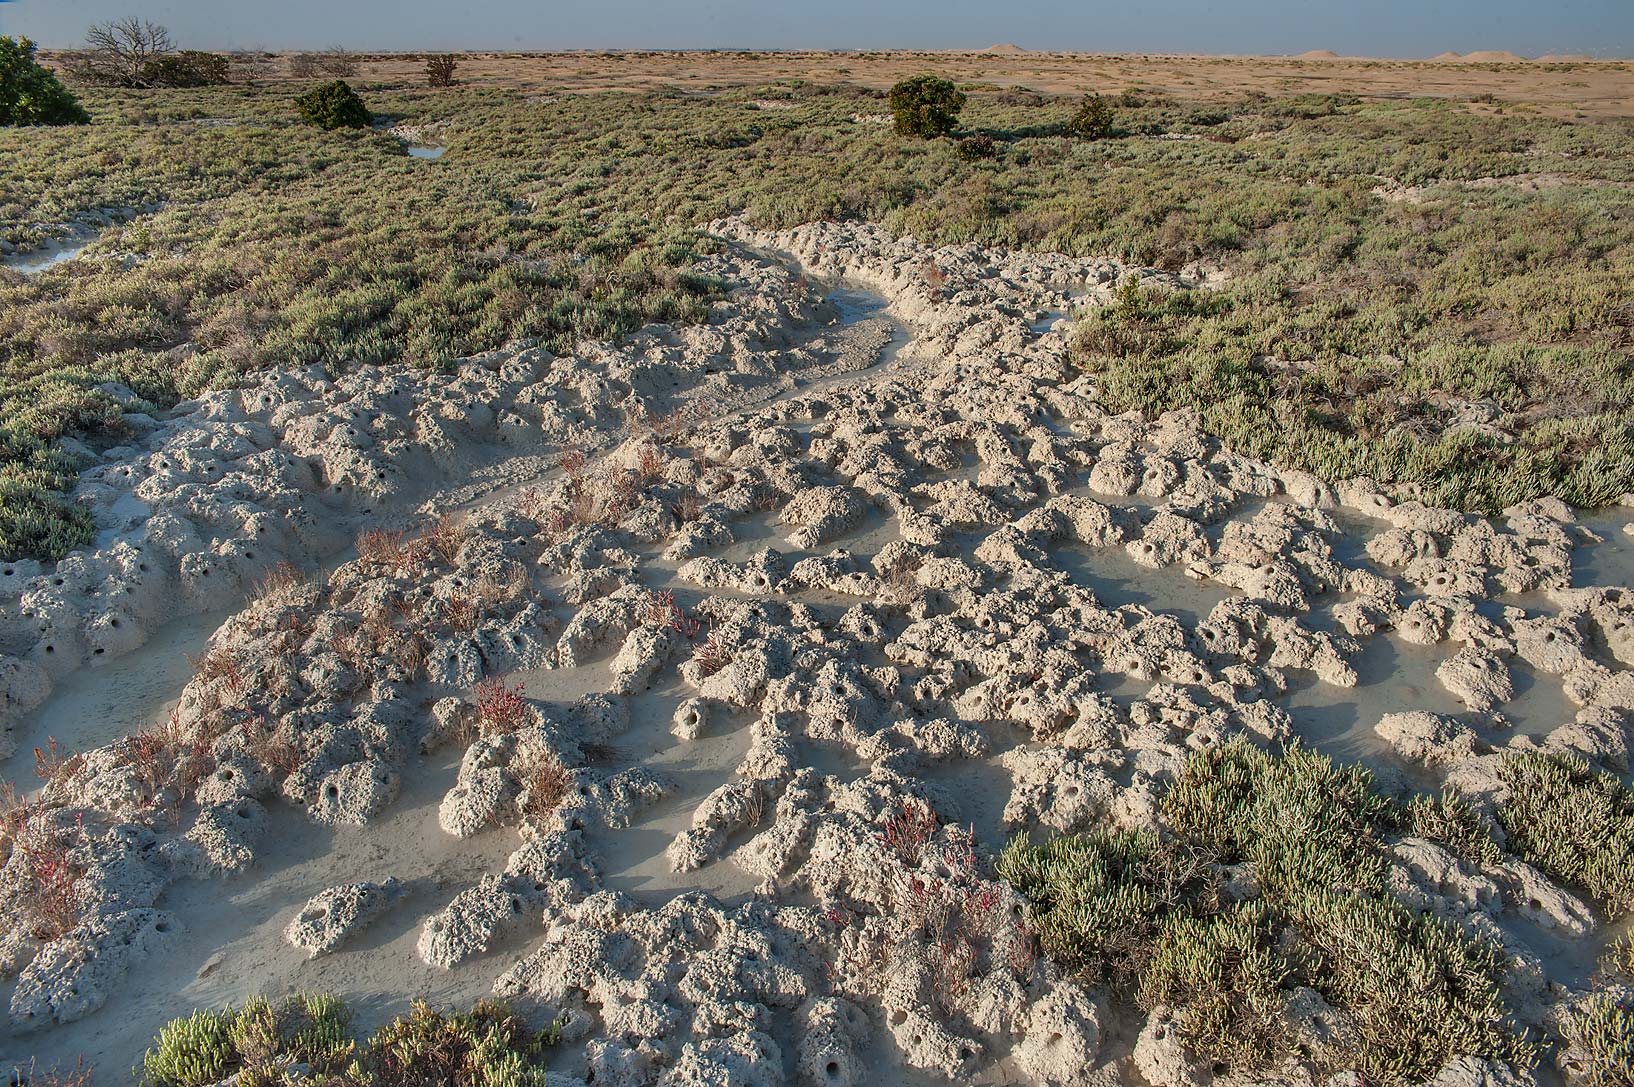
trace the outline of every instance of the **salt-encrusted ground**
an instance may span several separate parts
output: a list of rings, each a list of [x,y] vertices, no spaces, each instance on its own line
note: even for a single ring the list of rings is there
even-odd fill
[[[0,970],[10,1011],[0,1057],[88,1058],[115,1084],[167,1018],[262,991],[333,989],[375,1024],[421,994],[452,1005],[497,991],[531,1012],[571,1014],[560,1072],[600,1084],[857,1084],[867,1077],[1059,1084],[1194,1081],[1176,1040],[1037,962],[1013,921],[1016,895],[971,862],[1015,833],[1151,824],[1158,794],[1192,749],[1243,734],[1268,744],[1297,738],[1377,770],[1386,786],[1497,795],[1496,752],[1510,745],[1578,752],[1626,776],[1634,674],[1634,540],[1624,513],[1581,520],[1559,502],[1533,502],[1493,521],[1429,508],[1359,480],[1333,487],[1233,455],[1181,417],[1109,417],[1067,362],[1064,315],[1132,272],[1183,290],[1207,287],[1105,261],[916,246],[859,226],[818,225],[775,236],[727,220],[710,229],[739,243],[705,269],[737,285],[708,327],[648,330],[618,348],[586,344],[570,358],[518,346],[438,375],[403,369],[276,374],[144,422],[130,447],[108,451],[79,490],[103,522],[97,550],[56,564],[0,566],[0,712],[7,779],[25,780],[48,735],[79,754],[47,784],[30,828],[73,850],[77,928],[43,945],[13,857],[0,877]],[[1518,861],[1486,870],[1411,838],[1396,851],[1396,893],[1498,940],[1514,957],[1509,996],[1532,1023],[1569,1005],[1610,935],[1583,903]],[[932,951],[902,936],[928,887],[991,907],[991,959],[960,992],[933,984]],[[924,847],[905,848],[886,825],[926,803],[944,824]],[[524,697],[473,707],[477,682],[498,674]]]

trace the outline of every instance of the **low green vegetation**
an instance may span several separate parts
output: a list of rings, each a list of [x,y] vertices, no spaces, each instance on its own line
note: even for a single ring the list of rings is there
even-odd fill
[[[1625,931],[1620,937],[1613,941],[1602,957],[1602,966],[1609,973],[1628,983],[1634,983],[1634,931]]]
[[[560,1041],[560,1021],[543,1031],[534,1031],[501,1003],[481,1001],[469,1012],[448,1014],[419,1003],[360,1043],[349,1034],[349,1009],[333,995],[293,996],[276,1003],[255,997],[241,1008],[198,1012],[170,1023],[160,1033],[138,1069],[141,1087],[203,1087],[235,1076],[241,1087],[269,1087],[286,1082],[285,1069],[298,1064],[330,1087],[543,1087],[546,1081],[542,1060],[546,1049]]]
[[[1608,773],[1594,771],[1581,758],[1537,753],[1507,755],[1500,772],[1508,793],[1497,814],[1508,836],[1508,849],[1562,883],[1587,892],[1614,919],[1634,913],[1634,794]]]
[[[1573,1014],[1566,1025],[1566,1035],[1577,1051],[1577,1066],[1573,1069],[1575,1081],[1590,1087],[1634,1087],[1634,1007],[1625,993],[1620,999],[1612,994],[1602,993],[1590,997],[1580,1009]]]
[[[1274,756],[1241,741],[1193,756],[1160,805],[1170,836],[1120,832],[1067,836],[1038,846],[1021,837],[1000,856],[997,870],[1031,901],[1030,917],[1046,954],[1060,963],[1108,978],[1148,1010],[1162,1004],[1177,1009],[1185,1040],[1208,1059],[1242,1071],[1267,1066],[1293,1053],[1297,1041],[1285,1007],[1294,987],[1310,987],[1348,1015],[1354,1029],[1334,1038],[1313,1060],[1387,1084],[1421,1083],[1454,1056],[1469,1054],[1526,1065],[1535,1060],[1535,1048],[1499,997],[1503,952],[1432,916],[1414,913],[1386,891],[1383,846],[1390,836],[1410,827],[1410,817],[1375,791],[1367,773],[1296,746]],[[1258,892],[1234,902],[1216,876],[1216,865],[1245,865]]]
[[[318,87],[296,99],[297,111],[304,122],[325,130],[348,128],[364,129],[371,125],[373,116],[357,93],[343,80],[335,80]]]
[[[1417,795],[1410,800],[1407,808],[1408,825],[1413,835],[1438,842],[1464,858],[1479,864],[1500,864],[1504,853],[1493,836],[1490,828],[1466,799],[1455,790],[1448,789],[1436,797]]]
[[[36,44],[27,38],[16,39],[0,35],[0,126],[18,126],[86,124],[91,118],[51,71],[45,68],[35,59]]]
[[[876,92],[841,84],[730,88],[711,97],[660,92],[526,95],[508,90],[370,83],[362,86],[379,121],[436,126],[450,152],[434,166],[409,160],[386,134],[300,126],[287,85],[154,91],[86,88],[91,127],[0,131],[0,239],[37,246],[95,212],[144,210],[77,260],[31,277],[0,271],[0,558],[60,554],[89,540],[89,523],[57,499],[75,463],[52,450],[58,436],[116,443],[120,413],[231,383],[258,367],[406,362],[431,367],[526,336],[566,351],[580,338],[615,338],[651,321],[701,321],[720,289],[686,270],[711,244],[693,229],[728,212],[774,229],[820,219],[862,219],[928,240],[1106,255],[1176,269],[1198,260],[1231,270],[1202,291],[1129,290],[1111,310],[1084,317],[1076,355],[1114,409],[1191,407],[1240,451],[1325,474],[1420,484],[1429,500],[1480,510],[1549,492],[1594,505],[1634,488],[1634,314],[1624,289],[1634,274],[1634,164],[1628,131],[1616,124],[1474,114],[1461,103],[1308,97],[1185,101],[1131,94],[1115,100],[1116,134],[1088,141],[1067,131],[1080,102],[996,87],[966,91],[958,129],[994,146],[900,137],[876,122],[890,105]],[[1474,406],[1490,422],[1459,430]],[[342,56],[324,78],[357,66]]]

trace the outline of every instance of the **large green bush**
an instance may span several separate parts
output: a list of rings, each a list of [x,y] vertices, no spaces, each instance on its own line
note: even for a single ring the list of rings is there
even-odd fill
[[[1111,105],[1101,95],[1089,95],[1065,125],[1069,133],[1082,139],[1095,140],[1107,138],[1114,133],[1114,115]]]
[[[87,124],[90,119],[89,115],[49,69],[44,68],[35,58],[36,44],[29,39],[0,36],[0,125],[44,125]]]
[[[318,87],[296,99],[297,111],[305,123],[327,130],[343,128],[368,128],[372,122],[372,115],[356,92],[344,80],[336,80]]]
[[[896,132],[901,135],[928,138],[938,137],[952,131],[967,100],[965,95],[950,81],[931,75],[921,75],[896,83],[889,92],[889,103]]]

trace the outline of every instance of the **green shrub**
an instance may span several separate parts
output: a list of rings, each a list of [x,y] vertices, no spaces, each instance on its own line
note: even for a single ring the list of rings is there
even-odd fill
[[[889,102],[896,134],[931,139],[951,132],[967,100],[966,95],[951,82],[932,75],[919,75],[895,84],[889,92]]]
[[[338,1073],[347,1067],[353,1058],[355,1047],[348,1034],[350,1013],[343,1002],[331,994],[300,994],[274,1004],[262,997],[253,998],[231,1018],[230,1035],[239,1060],[247,1067],[262,1067],[279,1062],[296,1061],[324,1073]]]
[[[960,140],[956,146],[956,153],[961,160],[968,162],[996,159],[999,154],[999,147],[990,135],[978,134]]]
[[[274,1003],[262,997],[251,998],[240,1010],[199,1011],[166,1025],[142,1061],[141,1087],[202,1087],[236,1074],[247,1087],[284,1083],[282,1069],[292,1064],[304,1064],[321,1079],[332,1076],[337,1084],[367,1084],[380,1087],[545,1087],[544,1049],[559,1043],[565,1018],[559,1018],[543,1031],[533,1031],[502,1003],[481,1001],[468,1013],[445,1014],[417,1001],[410,1012],[384,1025],[361,1047],[348,1036],[349,1010],[337,997],[327,994],[301,994]]]
[[[162,56],[148,63],[143,70],[143,80],[146,85],[157,87],[186,88],[225,85],[230,82],[228,58],[219,54],[190,50]]]
[[[1625,995],[1621,1000],[1609,993],[1601,993],[1589,998],[1565,1025],[1564,1034],[1572,1047],[1575,1067],[1569,1069],[1572,1080],[1590,1087],[1634,1087],[1634,1009]]]
[[[1634,983],[1634,930],[1623,934],[1608,946],[1601,959],[1601,965],[1609,973],[1629,983]]]
[[[54,74],[35,60],[36,44],[29,39],[0,36],[0,126],[88,124],[91,118]]]
[[[538,1062],[545,1048],[559,1040],[559,1025],[540,1033],[532,1031],[502,1003],[481,1000],[470,1013],[447,1015],[417,1001],[409,1014],[384,1025],[370,1041],[363,1063],[376,1087],[422,1087],[425,1083],[454,1084],[463,1087],[545,1087],[544,1071]]]
[[[1377,847],[1381,827],[1391,817],[1391,805],[1371,789],[1371,774],[1358,766],[1337,766],[1325,756],[1297,745],[1276,756],[1241,740],[1192,755],[1178,781],[1167,792],[1161,805],[1164,818],[1173,829],[1230,863],[1251,861],[1267,900],[1286,908],[1312,885],[1365,893],[1382,889],[1385,862]]]
[[[1016,887],[1029,901],[1028,921],[1045,953],[1052,959],[1098,981],[1106,979],[1128,986],[1136,983],[1151,953],[1152,943],[1168,915],[1189,900],[1206,899],[1208,885],[1197,862],[1180,851],[1160,847],[1157,837],[1147,832],[1119,830],[1063,836],[1035,846],[1024,833],[1011,842],[996,860],[996,873]]]
[[[141,1080],[144,1087],[203,1087],[223,1080],[242,1064],[232,1038],[233,1013],[230,1008],[223,1012],[198,1011],[189,1016],[175,1020],[161,1030],[152,1049],[148,1050],[143,1059]]]
[[[1075,835],[1037,847],[1021,837],[1002,853],[997,868],[1029,901],[1029,916],[1046,954],[1067,967],[1137,983],[1138,1000],[1149,1009],[1161,1003],[1174,1007],[1181,1036],[1201,1055],[1234,1066],[1273,1064],[1289,1055],[1290,1033],[1282,1010],[1289,985],[1309,986],[1350,1015],[1358,1031],[1351,1045],[1337,1039],[1334,1068],[1357,1068],[1371,1081],[1395,1085],[1427,1080],[1452,1057],[1469,1054],[1525,1065],[1535,1060],[1535,1045],[1517,1026],[1498,993],[1506,961],[1501,951],[1434,917],[1416,915],[1385,890],[1385,838],[1410,816],[1372,790],[1369,774],[1296,746],[1274,755],[1239,740],[1193,754],[1159,806],[1172,838],[1125,832]],[[1261,895],[1244,903],[1222,906],[1221,888],[1208,874],[1211,864],[1249,865]]]
[[[1313,957],[1304,967],[1306,983],[1355,1017],[1360,1036],[1353,1063],[1369,1082],[1409,1084],[1427,1081],[1451,1059],[1469,1054],[1526,1067],[1536,1060],[1535,1043],[1518,1027],[1500,995],[1500,981],[1508,966],[1502,949],[1462,933],[1455,925],[1428,914],[1417,914],[1389,895],[1367,895],[1320,886],[1307,886],[1289,906],[1289,915]]]
[[[1595,772],[1579,757],[1520,752],[1506,757],[1499,770],[1508,794],[1498,809],[1498,818],[1508,836],[1508,849],[1555,879],[1589,893],[1614,919],[1634,912],[1634,794],[1609,774]]]
[[[1285,959],[1275,948],[1276,927],[1265,905],[1245,902],[1208,917],[1172,916],[1158,937],[1152,959],[1141,980],[1138,1000],[1147,1010],[1162,1004],[1185,1008],[1184,1032],[1192,1045],[1212,1061],[1249,1068],[1289,1048],[1289,1030],[1283,1010],[1284,993],[1281,987],[1290,970]]]
[[[296,99],[297,110],[303,122],[327,130],[346,128],[368,128],[372,122],[372,115],[356,92],[344,80],[336,80],[320,86]]]
[[[1115,119],[1111,104],[1100,95],[1091,95],[1086,97],[1065,126],[1068,133],[1081,139],[1098,140],[1110,137],[1114,134]]]
[[[1502,863],[1503,851],[1494,838],[1490,829],[1467,800],[1455,790],[1448,789],[1436,797],[1416,794],[1409,803],[1407,817],[1413,835],[1439,842],[1453,851],[1474,862],[1491,865]]]

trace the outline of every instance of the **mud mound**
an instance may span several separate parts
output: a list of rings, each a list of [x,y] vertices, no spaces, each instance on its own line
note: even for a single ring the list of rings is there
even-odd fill
[[[126,1070],[167,1018],[266,991],[329,988],[378,1019],[422,995],[459,1004],[492,992],[563,1026],[552,1082],[565,1087],[915,1083],[923,1071],[955,1081],[1098,1087],[1137,1082],[1206,1083],[1163,1008],[1148,1013],[1039,959],[1018,886],[994,877],[991,859],[1014,833],[1161,832],[1159,803],[1201,752],[1302,743],[1371,767],[1400,796],[1454,787],[1483,813],[1505,798],[1505,758],[1541,749],[1627,770],[1634,692],[1634,593],[1585,580],[1628,579],[1634,558],[1548,499],[1488,519],[1435,508],[1364,479],[1330,484],[1229,450],[1187,413],[1111,415],[1068,351],[1072,313],[1107,302],[1127,276],[1155,291],[1200,290],[1198,279],[1106,260],[922,244],[855,222],[768,233],[728,218],[706,228],[729,245],[699,269],[735,285],[706,327],[650,327],[618,345],[586,342],[562,358],[521,343],[434,375],[402,367],[274,375],[178,409],[82,478],[81,495],[106,512],[106,547],[0,582],[0,712],[31,741],[53,726],[81,755],[40,754],[46,780],[0,878],[0,968],[12,982],[4,1047]],[[1584,996],[1591,968],[1561,968],[1566,941],[1593,964],[1595,915],[1577,896],[1511,856],[1405,837],[1370,857],[1395,900],[1501,941],[1507,998],[1531,1027]],[[168,717],[138,738],[92,739],[57,701],[84,667],[135,652],[186,610],[228,610]],[[74,860],[73,900],[44,897],[22,874],[48,848]],[[1254,900],[1259,878],[1242,865],[1217,890]]]

